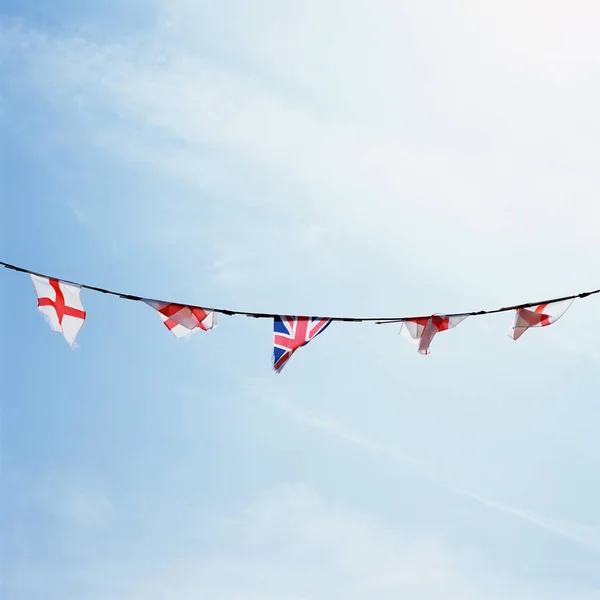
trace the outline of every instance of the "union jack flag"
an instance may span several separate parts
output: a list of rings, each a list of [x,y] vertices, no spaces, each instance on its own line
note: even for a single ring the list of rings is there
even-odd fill
[[[274,318],[274,351],[273,358],[274,370],[279,373],[296,350],[310,341],[324,330],[331,322],[330,318],[309,317],[278,316]]]

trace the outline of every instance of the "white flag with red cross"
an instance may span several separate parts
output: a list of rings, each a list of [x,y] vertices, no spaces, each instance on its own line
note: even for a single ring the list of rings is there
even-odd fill
[[[416,341],[418,348],[418,352],[423,355],[429,354],[429,347],[434,337],[438,332],[447,330],[454,327],[468,317],[466,316],[456,316],[450,317],[442,315],[433,315],[428,317],[420,317],[403,321],[400,332],[406,332],[411,340]]]
[[[32,274],[31,276],[38,298],[38,308],[44,315],[51,328],[55,331],[61,332],[71,347],[75,347],[75,341],[86,317],[80,297],[80,286],[53,279]]]
[[[572,304],[574,299],[570,299],[563,301],[541,304],[527,308],[520,308],[515,311],[515,321],[508,335],[514,340],[518,340],[526,330],[531,327],[542,327],[547,326],[557,321],[566,311]]]
[[[207,331],[217,326],[216,312],[212,311],[208,311],[203,308],[159,301],[144,299],[143,301],[157,311],[161,319],[166,326],[176,338],[180,338],[185,337],[199,330]]]

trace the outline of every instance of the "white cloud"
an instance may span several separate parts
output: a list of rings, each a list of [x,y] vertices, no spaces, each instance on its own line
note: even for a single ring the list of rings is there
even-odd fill
[[[253,390],[253,386],[250,382],[247,387],[254,399],[263,401],[276,408],[293,419],[307,426],[321,431],[326,434],[348,443],[355,445],[375,455],[380,455],[399,462],[408,467],[419,467],[424,468],[428,466],[425,462],[404,453],[394,446],[382,444],[347,427],[333,419],[323,417],[317,413],[304,409],[284,399],[280,396],[260,394]]]
[[[476,494],[466,493],[472,499],[494,509],[516,517],[557,535],[584,545],[600,552],[600,531],[598,528],[570,523],[555,519],[551,519],[537,513],[509,506],[483,497]]]
[[[235,204],[249,202],[232,173],[242,164],[263,173],[276,193],[261,202],[292,214],[309,211],[318,215],[321,223],[350,237],[345,244],[365,243],[388,262],[397,263],[395,256],[410,252],[413,263],[426,265],[431,278],[438,272],[479,290],[493,285],[492,271],[505,287],[521,285],[531,279],[544,283],[551,273],[565,286],[582,282],[591,249],[597,246],[594,216],[599,210],[590,193],[599,181],[589,158],[598,145],[590,132],[598,121],[589,83],[580,72],[580,87],[565,87],[510,54],[527,36],[536,65],[556,39],[572,40],[590,4],[565,20],[559,3],[546,4],[539,20],[536,2],[490,11],[468,2],[451,9],[439,3],[378,3],[378,10],[366,10],[363,4],[320,6],[309,4],[288,15],[266,1],[249,10],[233,3],[228,9],[209,11],[206,5],[182,1],[167,4],[168,18],[153,31],[129,36],[111,43],[99,43],[74,36],[53,38],[32,30],[4,29],[8,47],[23,50],[28,73],[47,97],[75,109],[75,116],[97,144],[197,185],[235,190]],[[230,53],[250,56],[246,73],[206,57],[205,49],[197,44],[199,22],[204,33],[219,47],[237,39]],[[574,78],[572,62],[600,56],[598,45],[586,33],[584,46],[562,43],[560,54],[571,58],[552,67]],[[557,239],[568,240],[574,260],[550,242]],[[173,213],[185,213],[190,201],[173,199]],[[578,123],[585,113],[586,130],[573,121],[571,101],[576,102]],[[405,99],[410,103],[410,122],[399,120]],[[227,153],[229,165],[214,158],[213,148]],[[210,25],[220,32],[221,41],[210,38]],[[322,104],[306,97],[318,89]],[[405,55],[402,36],[413,44]],[[259,77],[259,66],[271,76]],[[557,275],[555,264],[565,266]]]
[[[565,594],[585,600],[596,597],[593,591],[556,581],[546,586],[507,576],[481,558],[474,559],[474,549],[465,544],[452,545],[435,535],[416,535],[325,499],[312,487],[299,483],[282,483],[264,492],[237,511],[206,514],[199,520],[191,513],[177,516],[171,536],[179,542],[135,549],[135,542],[126,536],[113,538],[107,547],[105,538],[99,547],[90,528],[89,506],[82,512],[68,500],[66,512],[52,512],[60,521],[67,515],[77,527],[77,531],[62,529],[60,546],[69,548],[77,560],[51,565],[26,562],[19,568],[20,590],[35,599],[52,590],[50,597],[94,600],[104,594],[116,600],[163,600],[174,597],[184,600],[203,597],[219,600],[257,599],[288,600],[323,600],[336,597],[358,600],[376,597],[384,600],[406,595],[417,600],[434,600],[441,597],[469,600],[525,600],[563,598]],[[131,560],[131,552],[139,553],[135,561]],[[58,506],[65,505],[62,493]],[[94,516],[92,526],[98,525]]]
[[[393,445],[385,444],[353,430],[331,418],[327,418],[298,406],[280,396],[258,394],[249,383],[248,388],[254,399],[266,402],[301,424],[318,430],[327,435],[358,447],[375,456],[379,456],[402,465],[423,478],[433,482],[440,488],[469,499],[501,513],[515,517],[543,530],[590,548],[600,552],[600,530],[596,527],[583,525],[547,517],[536,512],[518,508],[484,497],[450,481],[437,466],[406,454]]]
[[[115,512],[115,507],[99,483],[84,477],[79,477],[55,472],[49,474],[38,481],[26,483],[23,491],[26,503],[31,505],[37,509],[61,520],[68,527],[88,529],[105,529],[111,525]]]
[[[471,567],[467,549],[457,552],[434,537],[415,538],[384,526],[376,521],[331,505],[312,489],[300,484],[283,484],[270,490],[240,514],[222,521],[220,547],[208,556],[198,556],[179,561],[165,561],[155,574],[133,584],[123,598],[155,600],[175,596],[183,600],[205,596],[220,600],[251,598],[286,600],[342,598],[357,600],[376,597],[383,600],[405,595],[416,600],[432,600],[442,597],[475,600],[561,597],[550,589],[530,587],[516,581],[496,580],[493,572],[481,573],[481,565]]]
[[[468,2],[451,8],[440,3],[378,3],[376,10],[357,2],[341,5],[306,4],[289,14],[268,1],[246,9],[236,3],[214,9],[205,4],[180,1],[163,5],[167,17],[152,30],[102,43],[74,36],[52,37],[31,29],[4,29],[5,45],[21,53],[24,71],[37,92],[68,111],[68,125],[77,145],[91,144],[204,192],[212,189],[234,211],[257,203],[266,211],[276,211],[288,219],[282,234],[291,257],[264,249],[271,259],[273,279],[286,272],[292,257],[300,264],[310,260],[334,272],[342,272],[339,257],[360,249],[371,262],[404,271],[408,257],[415,272],[479,303],[515,301],[571,292],[591,285],[589,272],[599,243],[595,225],[599,209],[592,192],[600,182],[591,157],[599,150],[592,132],[599,124],[589,70],[573,68],[573,62],[597,60],[600,50],[586,33],[586,53],[568,43],[581,16],[563,20],[559,3],[545,4],[543,21],[554,23],[547,36],[539,30],[534,3],[490,11]],[[200,218],[196,193],[170,198],[169,214],[134,226],[145,242],[174,249],[173,239],[193,244]],[[313,215],[314,224],[329,230],[328,236],[314,237],[310,249],[298,242],[298,215]],[[239,286],[254,281],[248,269],[220,269],[214,281]],[[258,251],[268,238],[247,229],[235,241],[242,255]],[[563,36],[561,62],[539,64],[557,35]],[[246,69],[237,68],[236,60],[220,61],[205,49],[207,44],[244,62]],[[532,60],[525,65],[515,48],[525,41],[525,32],[531,33],[525,53]],[[221,222],[213,227],[215,237],[229,237],[231,224]],[[263,182],[249,194],[246,185],[249,171]],[[180,262],[183,270],[195,262],[191,255]],[[548,79],[548,68],[556,69],[560,76]],[[147,204],[146,219],[156,209]]]

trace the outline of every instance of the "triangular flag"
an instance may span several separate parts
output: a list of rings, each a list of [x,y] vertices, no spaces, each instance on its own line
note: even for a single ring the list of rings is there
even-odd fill
[[[276,316],[274,319],[274,343],[273,366],[274,370],[279,373],[283,368],[296,350],[306,344],[323,331],[324,331],[331,322],[331,319],[327,318],[312,317]]]
[[[557,321],[566,311],[571,305],[574,299],[571,299],[562,301],[542,304],[526,308],[520,308],[515,311],[515,319],[514,324],[508,334],[514,340],[518,340],[526,330],[531,327],[542,327],[547,326]]]
[[[180,338],[185,337],[198,330],[207,331],[216,327],[217,323],[216,313],[213,311],[208,311],[200,307],[190,306],[145,299],[143,301],[157,311],[161,319],[166,326],[176,338]]]
[[[414,319],[410,319],[403,321],[400,332],[406,332],[410,338],[418,343],[418,352],[423,355],[429,354],[429,347],[434,337],[438,332],[447,330],[454,327],[468,317],[466,316],[459,316],[449,317],[442,315],[434,315],[427,317],[421,317]]]
[[[75,341],[86,317],[80,297],[80,286],[49,278],[31,274],[31,278],[38,297],[38,308],[44,315],[51,328],[55,331],[61,332],[71,347],[75,347]]]

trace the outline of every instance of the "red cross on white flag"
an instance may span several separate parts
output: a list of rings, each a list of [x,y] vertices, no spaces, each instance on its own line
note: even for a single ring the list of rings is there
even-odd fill
[[[520,308],[515,311],[515,319],[514,324],[508,334],[513,340],[517,340],[529,327],[542,327],[547,326],[557,321],[566,311],[571,306],[573,299],[569,300],[542,304],[527,308]]]
[[[176,338],[186,337],[199,329],[207,331],[217,326],[216,312],[212,311],[207,311],[202,308],[177,304],[145,299],[144,302],[156,310],[164,324]]]
[[[407,332],[409,337],[418,343],[418,352],[423,355],[429,354],[429,347],[435,335],[440,331],[444,331],[454,327],[468,317],[464,316],[447,317],[443,315],[434,315],[427,317],[421,317],[414,319],[405,320],[402,325],[400,332]]]
[[[65,283],[59,280],[33,275],[31,276],[38,298],[38,308],[44,315],[51,328],[55,331],[62,333],[71,347],[75,347],[75,341],[86,317],[80,297],[80,286]]]

